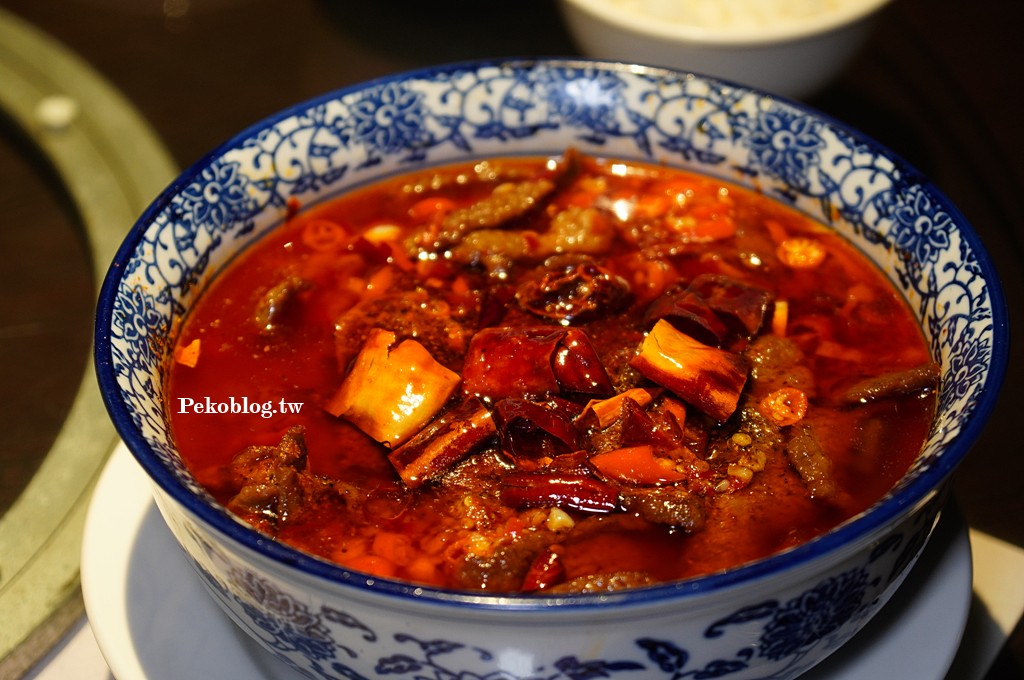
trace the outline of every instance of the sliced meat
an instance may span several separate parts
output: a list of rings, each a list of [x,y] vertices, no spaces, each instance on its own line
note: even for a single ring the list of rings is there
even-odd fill
[[[497,185],[490,195],[468,206],[451,211],[441,222],[441,231],[436,235],[435,243],[442,248],[447,248],[459,242],[467,234],[477,230],[503,227],[537,209],[544,204],[544,200],[554,192],[557,186],[554,181],[546,178],[516,182],[507,182]]]
[[[809,425],[803,424],[795,427],[785,449],[789,461],[807,487],[813,499],[829,499],[836,495],[836,485],[833,474],[832,463]]]
[[[299,292],[308,286],[306,282],[296,277],[288,277],[265,292],[258,301],[252,317],[258,331],[262,336],[271,336],[279,332],[289,317],[294,306]]]
[[[657,580],[645,572],[633,571],[624,571],[592,575],[576,578],[546,590],[547,593],[565,593],[569,594],[582,593],[607,593],[627,589],[653,585]]]
[[[461,242],[466,235],[481,230],[505,229],[544,206],[548,200],[579,168],[579,161],[576,153],[571,149],[564,154],[551,176],[530,179],[505,181],[497,185],[489,195],[468,206],[453,210],[441,220],[439,233],[435,236],[433,246],[439,249],[447,249]]]
[[[497,545],[493,549],[467,554],[458,566],[455,576],[455,588],[500,592],[514,592],[519,591],[536,560],[547,548],[552,536],[547,532],[523,532],[511,543]]]
[[[769,334],[756,338],[744,352],[751,366],[749,387],[751,394],[758,398],[784,387],[792,387],[800,390],[810,397],[815,395],[815,383],[813,373],[807,364],[805,356],[797,344],[788,338]]]
[[[938,388],[942,368],[937,363],[931,362],[920,366],[906,370],[892,372],[858,382],[842,392],[838,400],[841,405],[851,405],[867,403],[893,397],[905,396],[916,392]]]
[[[335,322],[335,341],[339,366],[343,371],[364,345],[372,328],[382,328],[393,332],[398,339],[413,338],[423,345],[438,362],[457,372],[472,332],[469,327],[475,328],[475,319],[456,318],[454,311],[448,303],[423,289],[417,288],[411,290],[397,290],[392,294],[356,305],[342,314]]]
[[[705,507],[703,498],[677,486],[667,486],[663,487],[639,487],[620,490],[620,498],[627,511],[634,512],[650,522],[670,526],[691,533],[701,530],[705,522]]]
[[[308,506],[320,495],[330,490],[330,483],[306,472],[306,447],[302,428],[290,428],[276,446],[249,446],[235,456],[230,465],[230,471],[239,490],[227,503],[227,508],[257,527],[266,530],[278,527],[299,517]]]

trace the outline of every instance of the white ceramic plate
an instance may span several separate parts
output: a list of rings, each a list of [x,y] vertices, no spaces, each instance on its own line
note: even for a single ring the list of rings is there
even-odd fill
[[[101,650],[117,680],[177,680],[181,678],[217,678],[221,680],[299,680],[302,676],[262,650],[228,619],[207,594],[164,524],[152,500],[148,479],[122,444],[113,453],[98,484],[86,521],[81,570],[86,611]],[[848,644],[807,675],[805,680],[859,680],[872,677],[897,677],[924,680],[941,680],[952,662],[967,620],[972,584],[972,562],[967,530],[958,514],[947,512],[913,572],[882,612]],[[929,653],[907,654],[908,650],[925,650]]]

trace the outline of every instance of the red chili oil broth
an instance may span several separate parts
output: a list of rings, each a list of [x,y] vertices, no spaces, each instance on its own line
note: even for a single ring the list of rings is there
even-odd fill
[[[467,464],[415,489],[407,489],[388,459],[389,450],[348,421],[325,411],[351,367],[353,348],[336,338],[336,323],[367,295],[398,296],[403,287],[417,286],[452,310],[478,303],[475,290],[519,285],[543,263],[528,256],[496,273],[477,261],[462,263],[445,257],[443,247],[422,258],[405,246],[433,211],[471,204],[490,194],[496,185],[555,173],[547,159],[501,159],[476,167],[468,165],[419,172],[355,191],[295,216],[247,250],[212,282],[183,323],[176,347],[200,340],[199,360],[193,368],[170,360],[166,394],[174,439],[186,464],[219,501],[227,503],[240,489],[229,463],[245,447],[276,445],[291,427],[303,427],[310,474],[337,484],[335,492],[306,505],[295,521],[255,521],[257,527],[296,547],[360,571],[443,587],[516,591],[524,566],[553,543],[562,574],[546,587],[603,574],[644,574],[637,584],[685,578],[725,569],[802,543],[869,507],[896,483],[920,451],[935,412],[935,389],[852,407],[831,407],[829,396],[857,380],[930,362],[920,328],[900,295],[869,260],[838,235],[788,207],[737,186],[660,166],[618,163],[579,157],[577,167],[540,210],[502,225],[503,230],[542,233],[550,216],[567,206],[598,206],[615,229],[606,252],[587,256],[631,283],[631,305],[581,324],[601,357],[635,352],[645,330],[638,318],[666,287],[706,274],[723,274],[764,290],[788,305],[784,333],[804,354],[817,386],[804,420],[813,424],[831,463],[837,491],[827,502],[813,497],[783,455],[772,457],[746,487],[705,500],[704,527],[692,533],[627,512],[600,514],[563,509],[575,526],[543,541],[530,534],[546,533],[549,507],[509,508],[493,495],[493,487],[475,493]],[[221,403],[244,398],[251,404],[302,403],[301,413],[179,413],[182,398]],[[289,278],[300,281],[275,332],[261,334],[253,313],[273,288]],[[777,262],[778,239],[807,238],[825,247],[826,259],[816,266],[797,269]],[[532,317],[507,302],[502,323],[564,326]],[[459,374],[464,357],[453,351],[437,359]],[[474,455],[508,462],[494,443]],[[687,230],[703,219],[710,235],[705,243]],[[487,554],[496,545],[512,545],[525,536],[522,550]],[[479,312],[466,313],[466,339],[472,336]],[[614,216],[624,205],[634,211],[625,222]],[[660,266],[631,270],[642,259]],[[375,243],[357,237],[371,228]],[[395,334],[407,338],[414,329],[400,328]],[[494,471],[493,460],[479,469]]]

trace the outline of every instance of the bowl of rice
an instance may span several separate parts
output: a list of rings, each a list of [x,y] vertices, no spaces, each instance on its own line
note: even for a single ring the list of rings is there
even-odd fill
[[[787,97],[802,98],[814,95],[839,76],[864,47],[870,35],[873,21],[891,0],[560,0],[561,14],[578,48],[589,57],[654,64],[705,74],[758,87]]]

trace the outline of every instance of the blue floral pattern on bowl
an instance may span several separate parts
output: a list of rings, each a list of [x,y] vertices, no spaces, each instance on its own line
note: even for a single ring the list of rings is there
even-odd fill
[[[165,496],[160,508],[221,605],[262,643],[313,677],[479,678],[728,677],[794,677],[854,634],[891,594],[922,549],[936,515],[938,491],[967,449],[988,412],[1006,361],[1006,315],[997,279],[977,238],[949,202],[914,170],[875,143],[814,112],[761,92],[685,73],[578,60],[544,60],[455,65],[391,77],[320,97],[242,133],[185,173],[143,215],[122,247],[102,291],[97,328],[97,368],[109,410],[123,438]],[[611,653],[596,655],[569,651],[515,672],[498,649],[451,635],[426,636],[421,628],[391,629],[334,603],[307,604],[282,572],[248,567],[251,552],[363,598],[437,603],[446,612],[453,602],[487,611],[502,604],[364,578],[268,542],[212,505],[176,455],[162,404],[165,351],[182,316],[206,281],[243,249],[297,208],[321,202],[353,186],[428,165],[497,155],[561,153],[569,145],[591,154],[677,165],[752,187],[811,215],[846,236],[888,273],[918,315],[934,355],[942,364],[941,416],[912,472],[876,508],[819,540],[758,564],[692,581],[685,596],[697,598],[792,571],[809,570],[832,553],[860,549],[781,597],[735,602],[703,623],[699,649],[669,629],[631,637]],[[663,606],[681,595],[669,585],[610,598],[623,607]],[[589,618],[601,604],[591,599],[568,602]],[[516,602],[512,609],[537,613],[545,604]]]

